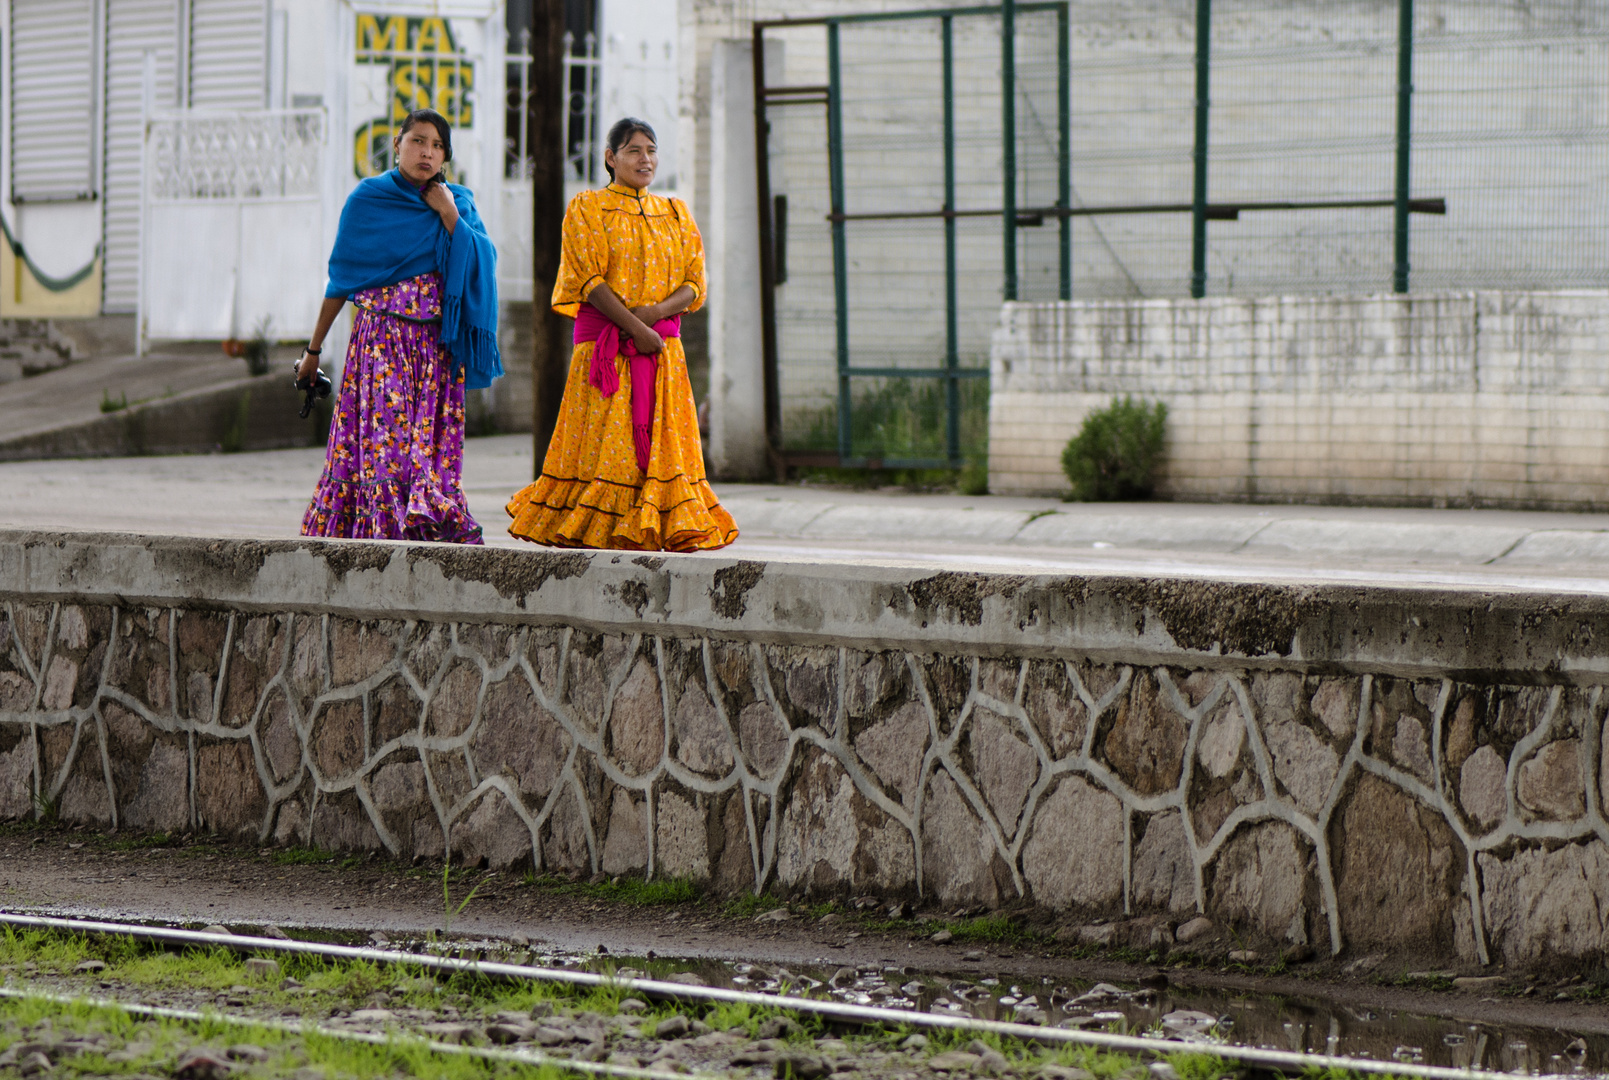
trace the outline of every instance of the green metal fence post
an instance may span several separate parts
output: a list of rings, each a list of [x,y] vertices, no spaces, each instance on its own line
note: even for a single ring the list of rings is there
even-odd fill
[[[1399,0],[1399,43],[1397,93],[1393,286],[1396,293],[1408,293],[1410,274],[1409,250],[1412,78],[1413,0]]]
[[[959,420],[958,343],[958,301],[955,202],[955,142],[953,76],[953,18],[947,15],[941,18],[943,118],[944,192],[945,277],[946,297],[946,340],[945,367],[951,373],[945,382],[946,404],[946,444],[947,456],[952,465],[958,467],[961,462]]]
[[[827,26],[829,82],[828,93],[828,133],[829,179],[832,214],[832,246],[836,325],[836,351],[839,397],[838,420],[838,446],[840,461],[852,458],[852,405],[849,369],[847,262],[845,223],[841,215],[845,213],[839,24],[832,20]]]
[[[1195,73],[1196,77],[1194,146],[1193,150],[1194,176],[1192,207],[1192,252],[1191,297],[1198,298],[1205,297],[1207,277],[1206,242],[1207,226],[1208,155],[1211,15],[1211,0],[1197,0]]]
[[[1018,296],[1016,194],[1015,78],[1015,0],[1003,0],[1001,9],[1002,131],[1003,161],[1003,213],[1004,235],[1003,246],[1004,278],[1003,296],[1006,301],[1016,300]]]
[[[1070,63],[1069,26],[1070,16],[1068,4],[1064,2],[1057,8],[1058,104],[1059,167],[1058,172],[1058,207],[1064,211],[1071,208]],[[1064,212],[1059,219],[1060,300],[1072,299],[1072,219]]]

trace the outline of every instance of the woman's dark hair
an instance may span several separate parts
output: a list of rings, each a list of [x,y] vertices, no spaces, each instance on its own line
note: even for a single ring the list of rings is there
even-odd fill
[[[397,133],[398,139],[420,123],[430,123],[435,127],[443,143],[444,149],[444,164],[452,160],[451,128],[449,122],[438,111],[426,108],[411,111],[401,123]]]
[[[642,133],[657,144],[657,136],[653,128],[646,121],[633,117],[626,117],[617,121],[608,131],[606,146],[612,152],[617,152],[625,146],[635,134]],[[615,177],[614,169],[605,160],[605,167],[611,179]]]

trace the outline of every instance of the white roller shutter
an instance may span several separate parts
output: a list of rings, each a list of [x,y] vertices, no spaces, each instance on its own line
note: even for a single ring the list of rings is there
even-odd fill
[[[200,109],[252,110],[265,108],[267,92],[268,0],[191,0],[189,47],[189,106]]]
[[[156,79],[153,105],[162,110],[176,105],[174,75],[179,26],[178,0],[107,0],[107,44],[105,116],[106,120],[104,164],[105,250],[103,310],[108,313],[133,313],[138,299],[139,219],[142,138],[140,125],[145,53],[154,54]]]
[[[94,20],[91,0],[11,0],[11,199],[16,202],[89,198],[94,189]]]

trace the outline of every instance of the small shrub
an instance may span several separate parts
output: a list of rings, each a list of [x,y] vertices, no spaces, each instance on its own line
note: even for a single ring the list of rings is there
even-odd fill
[[[1151,404],[1126,396],[1113,399],[1109,407],[1087,414],[1079,433],[1070,440],[1062,455],[1062,466],[1073,487],[1071,498],[1082,501],[1123,501],[1148,498],[1154,490],[1154,472],[1161,458],[1167,409],[1161,401]]]

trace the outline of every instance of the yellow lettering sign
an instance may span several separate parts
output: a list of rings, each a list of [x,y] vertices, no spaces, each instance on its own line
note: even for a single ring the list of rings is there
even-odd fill
[[[437,16],[398,16],[359,12],[356,16],[355,60],[361,64],[387,64],[387,115],[366,121],[354,134],[354,170],[361,179],[379,174],[391,165],[392,140],[405,116],[417,109],[432,108],[441,113],[455,128],[473,125],[474,65],[460,55],[448,18]]]
[[[439,16],[419,19],[414,47],[414,51],[421,53],[452,54],[456,50],[445,19]]]
[[[356,51],[363,60],[363,53],[392,53],[404,51],[407,45],[408,18],[401,16],[385,16],[383,28],[381,24],[381,17],[373,14],[360,13],[356,17]]]

